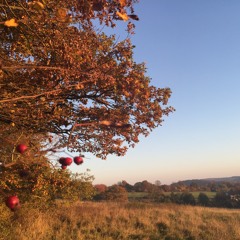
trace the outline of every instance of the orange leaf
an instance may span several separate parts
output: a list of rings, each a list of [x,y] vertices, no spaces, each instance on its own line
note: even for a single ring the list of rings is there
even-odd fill
[[[124,7],[126,6],[127,2],[126,0],[119,0],[121,6]]]
[[[129,18],[127,14],[125,13],[123,13],[123,14],[117,11],[116,13],[121,19],[125,21],[129,20]]]
[[[18,24],[15,19],[11,19],[4,22],[4,24],[5,26],[10,27],[17,27],[18,25]]]

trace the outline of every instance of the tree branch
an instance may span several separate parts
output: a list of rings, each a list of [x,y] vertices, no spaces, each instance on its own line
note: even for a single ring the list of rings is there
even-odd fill
[[[80,82],[80,84],[88,83],[93,82],[94,82],[94,80],[85,80],[87,81],[79,82],[78,84],[70,85],[69,86],[64,88],[65,89],[59,89],[46,92],[41,93],[39,94],[27,96],[21,96],[19,97],[6,99],[0,100],[0,103],[3,103],[16,101],[26,99],[30,99],[34,98],[33,99],[38,97],[46,95],[60,92],[69,88],[77,87]]]
[[[33,68],[38,69],[53,70],[66,70],[65,68],[57,67],[42,66],[30,65],[22,65],[20,66],[3,66],[2,69],[5,70],[18,69]]]

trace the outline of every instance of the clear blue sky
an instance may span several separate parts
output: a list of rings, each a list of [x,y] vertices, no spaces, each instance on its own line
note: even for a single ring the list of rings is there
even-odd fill
[[[83,172],[88,168],[95,177],[95,183],[113,184],[124,179],[132,184],[138,181],[147,180],[153,183],[157,180],[167,184],[186,179],[216,177],[223,177],[240,175],[240,0],[143,0],[135,7],[141,21],[136,22],[136,34],[131,38],[135,47],[135,62],[146,62],[148,70],[147,75],[152,78],[152,84],[161,87],[170,87],[173,93],[169,103],[177,110],[166,119],[162,126],[154,130],[149,137],[141,139],[140,143],[123,157],[111,156],[105,161],[93,157],[87,154],[92,159],[86,159],[84,165],[70,168],[74,172]],[[124,37],[124,32],[118,31],[117,35]],[[125,23],[121,23],[122,28]]]

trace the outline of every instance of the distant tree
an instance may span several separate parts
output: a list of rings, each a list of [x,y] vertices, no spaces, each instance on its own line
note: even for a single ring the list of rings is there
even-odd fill
[[[142,183],[141,182],[137,182],[132,186],[134,187],[134,191],[138,192],[142,192],[143,188],[142,190]]]
[[[161,185],[161,187],[162,191],[167,192],[171,192],[171,186],[164,184],[165,185]]]
[[[181,194],[179,193],[177,193],[171,192],[170,199],[171,202],[174,203],[181,204],[182,202],[181,198]]]
[[[226,182],[220,182],[218,185],[218,191],[224,192],[228,192],[230,189],[230,187],[228,183]]]
[[[171,187],[172,191],[177,192],[182,192],[186,191],[188,187],[183,183],[182,182],[179,182],[171,184]]]
[[[214,206],[218,207],[222,207],[231,208],[233,207],[230,196],[228,193],[222,192],[217,192],[214,198]]]
[[[118,184],[126,189],[126,191],[130,192],[134,191],[134,187],[126,181],[124,180]]]
[[[194,197],[191,193],[185,192],[180,195],[180,200],[183,204],[192,205],[196,205],[196,201]]]
[[[202,206],[209,206],[210,202],[210,200],[208,196],[204,193],[199,193],[198,198],[198,204]]]
[[[161,187],[161,181],[160,180],[156,180],[155,183],[155,185],[159,187],[160,185]]]
[[[123,202],[128,201],[128,192],[122,187],[118,185],[114,185],[107,188],[109,189],[101,195],[102,199],[100,200],[112,201]]]
[[[152,192],[152,190],[156,187],[155,185],[151,183],[146,180],[143,180],[145,181],[135,183],[134,186],[134,191],[139,192]]]
[[[108,187],[106,185],[102,184],[98,184],[94,185],[94,187],[97,193],[102,193],[106,191],[107,191]]]
[[[94,186],[95,190],[95,194],[93,198],[93,199],[97,201],[102,200],[104,200],[104,196],[106,191],[107,191],[108,187],[106,185],[102,184],[98,184]]]
[[[217,190],[217,184],[214,182],[212,182],[208,184],[208,188],[209,187],[211,192],[216,192]]]
[[[153,187],[150,193],[149,191],[148,198],[149,199],[153,200],[151,201],[159,202],[163,202],[164,196],[164,194],[163,194],[161,189],[156,186],[154,189]]]
[[[191,184],[190,182],[189,191],[198,191],[199,189],[199,187],[198,183],[194,182],[192,182]]]

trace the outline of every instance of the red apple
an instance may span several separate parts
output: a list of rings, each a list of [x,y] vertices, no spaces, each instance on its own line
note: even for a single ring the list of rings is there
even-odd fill
[[[79,156],[75,157],[74,156],[74,160],[75,164],[79,165],[83,163],[83,158]]]
[[[23,153],[27,150],[27,146],[24,144],[20,144],[18,145],[17,145],[16,149],[18,152],[22,154]]]
[[[61,167],[64,171],[67,167],[66,165],[62,165]]]
[[[72,159],[69,157],[68,157],[64,158],[64,160],[62,161],[62,165],[70,166],[72,163]]]
[[[6,200],[5,202],[7,207],[11,209],[13,211],[20,207],[20,205],[19,198],[15,195],[13,196],[9,196]]]
[[[64,159],[66,158],[62,157],[59,159],[59,163],[62,164],[64,163]]]

